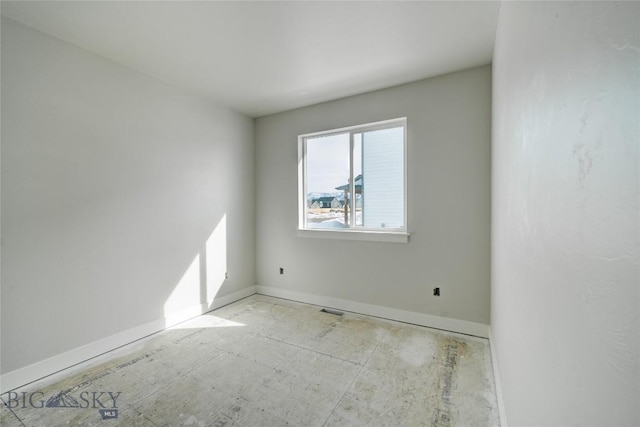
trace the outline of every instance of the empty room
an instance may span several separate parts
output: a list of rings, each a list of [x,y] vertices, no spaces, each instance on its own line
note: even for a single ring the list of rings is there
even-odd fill
[[[9,1],[1,0],[1,36],[0,421],[1,426],[487,426],[639,426],[640,420],[640,1]]]

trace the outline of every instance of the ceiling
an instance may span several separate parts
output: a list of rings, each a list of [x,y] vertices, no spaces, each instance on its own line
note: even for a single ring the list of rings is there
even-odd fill
[[[490,63],[499,9],[499,1],[350,1],[290,1],[286,2],[262,1],[3,1],[1,5],[2,15],[188,91],[195,92],[252,117],[265,115],[392,86]]]

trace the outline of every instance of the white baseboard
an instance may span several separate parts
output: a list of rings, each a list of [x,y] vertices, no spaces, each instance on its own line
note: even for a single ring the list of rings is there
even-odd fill
[[[7,373],[0,376],[0,394],[7,392],[75,365],[168,328],[197,316],[257,293],[335,309],[368,315],[485,338],[489,338],[490,331],[488,325],[380,306],[341,299],[303,293],[265,286],[253,286],[215,299],[211,305],[197,305],[173,314],[102,339]],[[506,425],[503,416],[497,370],[494,359],[494,375],[496,375],[496,389],[498,393],[502,427]],[[492,357],[494,357],[494,352],[492,347]]]
[[[214,299],[211,305],[205,304],[197,305],[170,315],[164,318],[158,319],[82,346],[7,373],[0,376],[0,394],[10,391],[27,384],[73,366],[105,353],[153,334],[207,312],[252,295],[256,293],[256,286],[252,286],[236,292]]]
[[[303,293],[277,288],[257,285],[257,293],[265,295],[336,309],[393,320],[476,336],[484,338],[489,338],[489,326],[484,324],[408,311],[335,298]]]
[[[497,361],[496,352],[494,341],[491,329],[489,326],[489,339],[492,362],[493,371],[495,387],[501,427],[507,427],[507,422],[502,391],[501,387],[501,383]]]

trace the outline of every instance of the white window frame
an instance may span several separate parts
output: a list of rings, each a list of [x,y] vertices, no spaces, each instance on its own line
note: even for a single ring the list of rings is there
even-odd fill
[[[299,191],[298,204],[298,237],[326,238],[403,243],[409,242],[408,224],[407,177],[407,121],[405,117],[324,131],[298,135],[298,187]],[[306,228],[306,193],[306,139],[349,133],[350,145],[350,175],[351,195],[355,194],[355,190],[353,158],[354,134],[397,127],[403,126],[403,151],[404,193],[403,197],[404,205],[404,226],[400,228],[374,228],[352,227],[341,229],[314,229]],[[351,213],[355,212],[356,197],[351,197],[349,209]]]

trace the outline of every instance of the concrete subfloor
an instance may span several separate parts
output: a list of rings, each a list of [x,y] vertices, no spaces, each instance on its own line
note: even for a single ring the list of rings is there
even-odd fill
[[[339,316],[322,312],[319,307],[258,295],[247,298],[17,390],[2,395],[1,422],[3,426],[217,426],[423,426],[442,427],[465,426],[498,426],[499,422],[488,340],[349,313]]]

